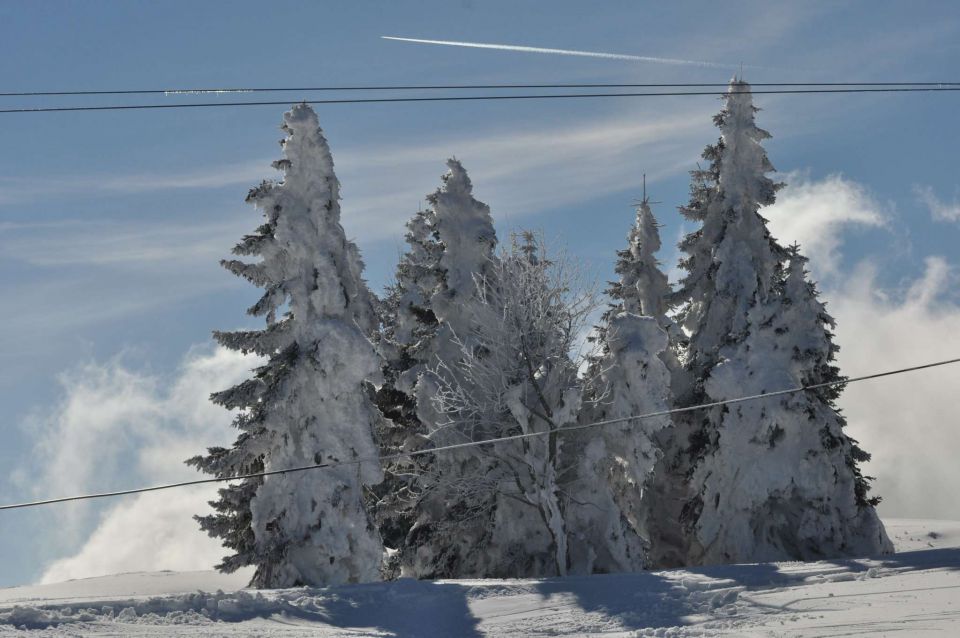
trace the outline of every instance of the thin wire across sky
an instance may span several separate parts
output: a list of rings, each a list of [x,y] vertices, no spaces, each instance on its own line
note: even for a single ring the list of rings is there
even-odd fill
[[[722,96],[732,92],[728,85],[715,84],[723,89],[710,90],[568,93],[540,93],[467,95],[395,96],[360,98],[303,99],[294,101],[312,105],[417,103],[578,99],[684,97],[707,96]],[[807,85],[771,84],[754,86],[789,86],[795,88],[767,88],[747,91],[755,95],[851,94],[881,93],[885,94],[955,92],[960,91],[960,83],[905,84],[897,83],[861,85]],[[133,104],[34,106],[0,109],[0,114],[31,113],[118,111],[271,106],[287,106],[291,100],[248,101]],[[260,89],[183,89],[130,91],[125,94],[163,93],[168,95],[284,91],[299,91],[303,93],[311,91],[408,90],[464,90],[481,86],[450,85],[429,87],[332,87]],[[123,91],[95,92],[75,92],[36,92],[36,95],[122,95]],[[485,85],[500,89],[525,87],[523,85]],[[25,97],[25,93],[6,93],[0,97]],[[561,85],[567,88],[585,88],[598,85],[571,85]],[[543,88],[560,85],[538,85]],[[626,86],[648,86],[644,85],[621,85]],[[599,85],[613,87],[617,85]]]
[[[501,90],[534,89],[633,88],[708,88],[727,87],[729,83],[502,83],[498,84],[447,84],[425,85],[361,85],[277,87],[211,87],[93,90],[47,90],[12,92],[0,92],[0,97],[88,96],[161,94],[166,96],[208,94],[301,92],[397,91],[418,90]],[[752,86],[769,87],[935,87],[945,87],[960,86],[960,82],[807,82],[751,83]]]
[[[960,357],[840,380],[711,402],[697,405],[574,425],[553,430],[546,430],[437,447],[373,457],[361,458],[344,462],[322,463],[247,474],[187,481],[107,492],[62,497],[0,506],[0,511],[29,508],[67,502],[96,499],[167,490],[198,485],[256,478],[357,465],[364,463],[377,463],[447,452],[466,448],[490,445],[557,434],[565,434],[590,428],[649,419],[734,404],[760,400],[828,387],[845,386],[854,383],[959,363]]]

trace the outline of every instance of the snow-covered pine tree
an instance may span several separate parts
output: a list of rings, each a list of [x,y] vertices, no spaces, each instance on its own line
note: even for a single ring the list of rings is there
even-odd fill
[[[784,289],[784,301],[786,308],[780,318],[780,325],[766,327],[789,335],[781,349],[790,349],[794,363],[801,367],[800,375],[805,386],[836,382],[844,379],[835,363],[835,356],[840,348],[833,341],[834,320],[826,310],[825,303],[819,300],[816,284],[809,280],[805,266],[809,259],[801,254],[799,244],[789,246],[790,257]],[[842,433],[847,421],[834,406],[843,389],[840,384],[808,391],[818,401],[809,408],[811,417],[817,414],[823,424],[819,434],[828,452],[841,454],[852,475],[854,496],[859,506],[877,506],[881,497],[868,497],[870,477],[864,477],[858,463],[870,461],[871,456],[860,448],[857,441]],[[864,507],[863,516],[868,518],[876,512]],[[861,528],[869,531],[872,524],[866,523]],[[843,476],[847,481],[851,480],[851,476]],[[842,491],[849,495],[849,490]]]
[[[674,362],[665,330],[673,327],[665,312],[670,286],[655,256],[661,245],[657,223],[650,208],[645,188],[635,221],[628,235],[628,248],[618,251],[615,271],[620,277],[606,289],[612,302],[602,318],[594,337],[597,354],[592,357],[585,379],[584,399],[579,418],[581,424],[666,410],[671,407],[670,372],[663,359]],[[636,571],[646,566],[647,525],[642,497],[658,454],[655,436],[671,424],[667,416],[583,430],[571,437],[577,469],[576,480],[566,490],[570,495],[567,518],[571,534],[571,553],[572,572],[596,572]]]
[[[725,416],[718,447],[699,464],[694,474],[704,502],[693,551],[703,552],[698,562],[764,561],[788,558],[809,560],[836,556],[886,554],[893,550],[873,506],[879,501],[867,497],[867,479],[862,476],[857,464],[870,458],[843,431],[844,421],[833,404],[841,389],[835,386],[738,406]],[[794,247],[790,252],[790,265],[779,296],[751,309],[749,348],[721,348],[725,358],[712,371],[704,387],[709,395],[718,399],[843,379],[832,361],[837,348],[828,329],[834,324],[803,271],[805,260]]]
[[[655,318],[664,328],[671,323],[666,315],[668,301],[671,291],[666,274],[662,270],[656,256],[661,247],[658,223],[651,209],[644,183],[644,194],[636,212],[636,219],[628,234],[628,247],[618,251],[615,271],[619,276],[618,280],[610,283],[607,293],[614,302],[606,317],[622,312]]]
[[[443,185],[426,199],[434,211],[434,221],[437,237],[443,248],[439,258],[440,280],[430,301],[432,308],[440,322],[436,339],[435,356],[444,363],[451,364],[458,358],[460,349],[456,343],[457,337],[468,338],[472,321],[470,304],[478,295],[477,283],[487,281],[494,265],[497,239],[489,206],[473,197],[473,187],[470,178],[460,162],[454,158],[447,161],[448,171],[443,177]]]
[[[578,332],[594,306],[592,293],[579,289],[566,260],[550,260],[532,234],[526,234],[490,264],[486,280],[478,285],[478,302],[470,304],[471,331],[455,340],[461,349],[458,361],[438,367],[431,404],[440,419],[431,422],[431,437],[439,444],[479,441],[524,433],[542,433],[535,437],[492,445],[466,448],[438,456],[434,484],[429,493],[437,528],[444,530],[435,546],[418,548],[414,570],[417,576],[447,569],[453,557],[456,576],[506,577],[566,574],[568,567],[567,533],[563,509],[562,484],[566,470],[560,430],[574,421],[581,396],[575,364],[568,356]]]
[[[879,553],[890,548],[870,501],[858,496],[857,449],[840,430],[841,421],[828,394],[807,394],[699,411],[679,420],[671,462],[662,464],[660,480],[675,486],[660,493],[663,499],[687,493],[675,502],[656,503],[652,513],[667,519],[659,531],[660,559],[694,564],[778,560]],[[773,203],[778,186],[766,174],[774,171],[760,142],[770,135],[756,126],[749,84],[734,79],[725,98],[725,106],[715,120],[722,137],[702,154],[710,166],[694,173],[691,203],[681,211],[702,226],[683,240],[680,248],[688,255],[680,264],[687,272],[676,295],[682,305],[678,315],[690,335],[679,405],[683,406],[794,387],[826,373],[818,364],[828,364],[834,348],[823,330],[818,343],[803,340],[802,331],[827,322],[819,305],[789,302],[785,292],[784,265],[791,254],[771,237],[759,209]]]
[[[434,432],[447,418],[433,410],[433,398],[438,389],[438,368],[456,371],[461,356],[460,341],[469,341],[472,323],[471,308],[479,299],[478,282],[489,280],[497,241],[489,206],[473,198],[473,187],[465,169],[457,159],[450,159],[440,188],[427,197],[429,208],[425,214],[429,227],[428,249],[420,261],[424,269],[416,282],[422,289],[424,306],[432,315],[418,316],[419,310],[402,321],[399,314],[397,321],[409,327],[424,319],[437,322],[417,344],[414,360],[409,362],[410,368],[398,377],[400,390],[409,395],[411,386],[417,426],[415,443],[421,446],[420,433]],[[446,453],[442,458],[419,457],[415,467],[409,468],[417,476],[412,486],[417,497],[412,514],[415,524],[401,545],[401,563],[406,572],[421,578],[460,576],[462,563],[475,548],[450,536],[448,519],[466,516],[474,507],[467,495],[459,499],[447,500],[431,487],[447,467],[457,465]],[[479,537],[487,533],[483,522],[477,522],[476,529]],[[441,444],[441,436],[428,441],[428,445]],[[407,328],[402,328],[396,339],[405,338]]]
[[[261,259],[253,263],[231,260],[222,262],[225,268],[266,290],[249,314],[267,317],[264,330],[214,333],[221,345],[269,358],[250,380],[211,396],[215,403],[241,411],[233,423],[241,432],[231,448],[215,448],[186,462],[218,477],[376,456],[373,431],[380,417],[364,388],[365,380],[378,377],[381,363],[369,339],[376,325],[371,296],[361,276],[363,266],[356,246],[346,239],[340,220],[339,187],[329,149],[312,108],[302,103],[284,114],[283,158],[273,164],[285,174],[281,183],[263,182],[246,197],[262,211],[267,221],[252,234],[245,236],[232,252]],[[362,487],[382,480],[379,466],[366,463],[316,471],[246,479],[220,490],[220,499],[211,503],[216,513],[197,517],[203,529],[236,552],[217,567],[228,572],[246,565],[256,566],[252,587],[284,587],[378,580],[382,556],[382,544],[363,504]]]
[[[377,406],[386,417],[377,433],[381,453],[387,455],[418,450],[430,445],[417,414],[414,390],[418,378],[433,355],[433,342],[439,323],[431,307],[431,299],[440,280],[439,262],[443,249],[437,237],[434,210],[420,210],[407,223],[406,241],[408,248],[401,256],[394,279],[379,307],[382,329],[378,345],[384,357],[384,379],[376,394]],[[430,460],[428,456],[401,458],[386,464],[384,481],[371,489],[372,507],[385,547],[400,552],[392,554],[398,558],[406,551],[405,540],[414,521],[416,496],[412,486],[414,477],[427,470]],[[391,573],[397,570],[391,561]]]

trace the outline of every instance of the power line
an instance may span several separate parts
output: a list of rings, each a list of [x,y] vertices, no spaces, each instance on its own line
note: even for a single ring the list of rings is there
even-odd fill
[[[674,92],[594,93],[501,95],[412,97],[354,98],[315,100],[303,100],[298,103],[316,105],[388,103],[523,100],[594,98],[709,96],[721,96],[740,91],[681,91]],[[0,114],[19,113],[104,111],[125,110],[170,109],[216,107],[281,106],[289,105],[291,101],[251,101],[247,102],[204,102],[196,103],[87,106],[39,107],[0,109]],[[786,89],[751,91],[742,91],[753,95],[766,94],[833,94],[929,92],[951,92],[960,91],[960,86],[938,86],[924,87],[906,87],[827,89]]]
[[[593,422],[561,428],[456,444],[409,452],[403,452],[387,455],[363,458],[342,462],[313,464],[304,466],[239,475],[195,480],[108,492],[71,496],[0,506],[0,511],[26,508],[73,501],[87,500],[158,491],[190,486],[295,473],[304,471],[357,465],[367,462],[381,463],[404,458],[412,458],[436,453],[526,439],[555,434],[563,434],[584,429],[653,418],[769,398],[834,386],[843,386],[853,383],[958,363],[960,358],[946,360],[840,380],[717,401],[691,406]]]
[[[151,89],[105,90],[76,90],[0,92],[0,97],[92,96],[115,95],[182,95],[248,93],[303,92],[391,91],[412,90],[497,90],[562,88],[696,88],[727,87],[729,83],[565,83],[543,84],[536,83],[518,84],[502,84],[396,85],[357,85],[335,86],[273,87],[211,87]],[[941,87],[958,86],[959,82],[783,82],[779,83],[750,83],[754,86],[775,87],[779,86],[796,87],[865,87],[926,86]]]

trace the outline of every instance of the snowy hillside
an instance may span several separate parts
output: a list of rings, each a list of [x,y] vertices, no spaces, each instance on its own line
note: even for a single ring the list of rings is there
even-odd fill
[[[130,574],[0,590],[0,635],[28,635],[163,636],[399,636],[410,637],[487,636],[698,636],[702,635],[777,636],[831,636],[903,631],[909,636],[956,635],[960,630],[960,522],[893,519],[885,523],[899,553],[886,559],[746,565],[558,579],[423,581],[411,580],[317,589],[241,591],[246,576],[227,576],[213,572],[163,572]]]

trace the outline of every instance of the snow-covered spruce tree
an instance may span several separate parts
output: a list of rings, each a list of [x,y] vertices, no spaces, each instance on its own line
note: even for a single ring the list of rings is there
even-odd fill
[[[613,301],[607,317],[623,312],[655,318],[659,324],[666,327],[670,323],[666,315],[668,301],[671,291],[666,274],[662,270],[656,256],[661,247],[658,223],[649,205],[649,198],[644,194],[636,213],[636,219],[628,235],[628,248],[617,251],[618,258],[615,269],[620,279],[610,283],[607,293]]]
[[[659,356],[671,372],[679,367],[677,352],[680,346],[686,339],[680,328],[668,314],[673,296],[672,289],[656,255],[661,247],[658,223],[651,209],[644,176],[644,195],[637,209],[635,222],[627,235],[628,247],[618,251],[615,269],[618,279],[609,283],[606,292],[611,301],[594,332],[588,339],[595,344],[600,356],[607,353],[604,343],[606,326],[615,315],[625,312],[638,315],[653,317],[669,336],[668,347]]]
[[[840,555],[863,555],[892,552],[893,548],[874,509],[881,498],[868,496],[870,478],[862,475],[859,464],[871,458],[843,429],[847,422],[834,405],[843,388],[836,385],[786,397],[768,411],[779,409],[787,414],[768,417],[774,424],[763,433],[779,452],[783,462],[799,468],[800,484],[794,491],[809,499],[819,512],[815,515],[801,513],[801,530],[795,536],[804,543],[797,548],[803,558]],[[789,248],[789,262],[780,300],[759,324],[759,331],[767,337],[761,342],[773,347],[766,354],[756,350],[749,355],[756,360],[753,369],[776,362],[773,368],[788,371],[788,380],[807,386],[844,380],[834,360],[839,347],[832,341],[835,322],[819,299],[815,284],[808,279],[805,267],[807,260],[795,244]],[[779,425],[780,420],[797,419],[797,413],[806,417],[808,427],[798,427],[788,430]],[[724,383],[722,370],[717,369],[712,383]],[[783,517],[791,521],[790,512]]]
[[[401,256],[394,279],[379,307],[382,330],[378,344],[384,359],[384,379],[376,394],[377,406],[386,417],[377,432],[378,443],[382,454],[387,455],[418,450],[430,445],[417,414],[414,388],[419,375],[433,354],[433,343],[439,323],[431,307],[431,299],[440,280],[439,260],[444,247],[437,239],[433,209],[418,211],[407,224],[406,241],[408,248]],[[372,496],[372,509],[385,546],[400,553],[391,554],[398,557],[404,553],[406,537],[414,521],[416,496],[412,488],[414,476],[425,471],[430,460],[428,456],[419,456],[412,459],[402,458],[388,463],[384,469],[385,479],[367,493]]]
[[[379,417],[363,386],[366,380],[379,375],[380,362],[368,337],[376,326],[371,295],[361,277],[362,265],[356,246],[346,239],[340,221],[339,190],[328,145],[318,125],[316,114],[304,103],[284,114],[283,158],[273,165],[285,174],[280,183],[264,182],[246,197],[264,213],[265,223],[235,246],[234,254],[261,258],[252,263],[235,260],[221,262],[228,270],[264,289],[264,294],[248,313],[267,317],[264,330],[215,333],[215,338],[226,347],[268,357],[267,363],[255,370],[254,377],[230,389],[212,395],[213,402],[241,410],[234,423],[241,433],[231,448],[213,448],[187,462],[217,477],[377,456],[372,433]],[[316,471],[247,479],[220,490],[220,499],[211,503],[216,513],[198,518],[202,528],[234,551],[218,568],[229,572],[246,565],[256,566],[252,587],[284,587],[378,580],[383,546],[363,504],[361,487],[381,481],[380,467],[367,463]]]
[[[487,281],[494,265],[497,240],[489,207],[473,197],[471,181],[461,163],[451,158],[446,162],[449,170],[443,177],[442,187],[426,198],[434,213],[434,221],[437,237],[442,246],[439,260],[440,280],[430,300],[431,306],[440,322],[435,341],[435,356],[445,363],[452,363],[459,354],[458,335],[467,339],[472,325],[471,304],[482,291],[478,290],[478,282]]]
[[[758,401],[690,413],[677,421],[675,447],[658,469],[660,482],[673,485],[661,490],[651,513],[659,519],[659,561],[695,564],[817,558],[828,556],[873,554],[890,550],[889,542],[864,491],[855,462],[864,456],[840,430],[842,423],[829,394],[820,392]],[[766,175],[773,169],[760,142],[770,135],[756,126],[749,84],[734,79],[725,98],[725,107],[715,119],[722,138],[703,153],[710,166],[694,173],[691,203],[681,211],[702,226],[682,241],[684,277],[676,297],[682,304],[678,316],[690,335],[679,405],[683,406],[794,387],[825,376],[834,348],[823,325],[828,322],[814,296],[794,304],[786,292],[784,265],[791,254],[771,237],[759,209],[773,203],[778,186]],[[820,327],[819,342],[802,333]]]
[[[398,347],[410,356],[398,366],[404,369],[395,386],[415,409],[402,436],[406,447],[430,447],[438,442],[421,438],[447,420],[433,409],[433,397],[437,390],[437,368],[456,369],[461,357],[460,341],[469,341],[472,322],[470,309],[479,297],[477,282],[485,281],[495,260],[496,236],[489,207],[473,197],[472,184],[462,164],[455,159],[449,159],[441,187],[427,197],[429,207],[413,235],[423,237],[424,252],[411,246],[411,256],[420,266],[410,274],[416,280],[403,285],[419,291],[406,297],[414,303],[395,314],[394,344],[408,339],[417,345],[411,348]],[[448,536],[448,519],[466,517],[474,508],[467,497],[451,500],[429,488],[437,474],[456,461],[445,457],[436,459],[429,456],[419,456],[414,464],[401,464],[390,472],[410,472],[417,478],[409,485],[413,511],[409,513],[410,497],[398,503],[404,530],[412,519],[416,522],[398,548],[404,571],[418,577],[450,577],[460,575],[462,561],[476,549],[466,539],[457,543]],[[487,534],[489,526],[482,521],[474,521],[478,539]]]
[[[628,248],[619,251],[615,270],[620,279],[610,283],[607,292],[612,301],[595,332],[596,355],[592,357],[585,378],[584,398],[579,417],[581,424],[667,410],[672,406],[669,369],[664,360],[674,362],[665,330],[673,327],[664,310],[670,290],[666,275],[660,270],[655,254],[660,247],[658,227],[645,194],[628,237]],[[646,566],[647,527],[643,493],[658,456],[655,436],[672,422],[665,416],[582,430],[572,435],[578,470],[574,483],[566,489],[570,496],[567,517],[571,535],[571,570],[582,573],[634,571]]]
[[[491,577],[559,575],[567,573],[569,560],[562,485],[569,470],[559,430],[575,421],[580,395],[575,364],[568,355],[581,327],[594,306],[593,295],[578,288],[567,260],[550,260],[530,233],[521,242],[516,239],[488,268],[483,282],[478,283],[478,302],[471,305],[469,332],[455,338],[461,356],[453,365],[441,362],[432,380],[435,385],[431,403],[439,419],[431,422],[430,436],[438,445],[477,441],[535,432],[543,435],[525,439],[446,452],[439,456],[425,500],[432,504],[435,528],[443,530],[435,546],[418,548],[414,570],[417,576],[447,571],[449,557],[456,557],[455,572],[458,576]]]

